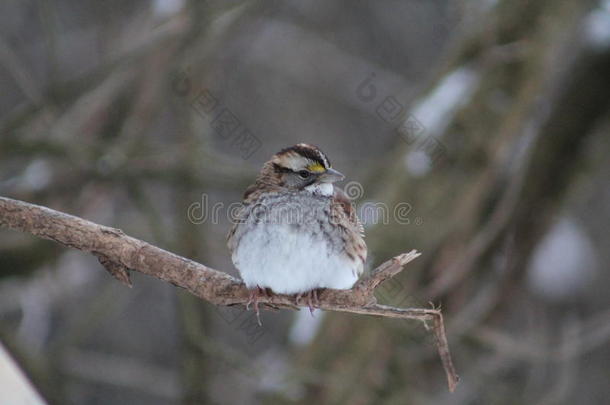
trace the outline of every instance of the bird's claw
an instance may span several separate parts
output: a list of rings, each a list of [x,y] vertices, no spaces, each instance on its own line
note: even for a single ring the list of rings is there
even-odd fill
[[[267,290],[257,285],[256,288],[250,290],[249,300],[246,304],[246,310],[249,310],[251,304],[253,304],[257,319],[258,326],[263,326],[260,317],[260,312],[258,299],[260,295],[268,297]]]
[[[316,308],[319,308],[318,289],[312,289],[305,293],[297,293],[295,296],[295,302],[297,306],[301,305],[301,300],[305,295],[306,299],[307,305],[313,317],[315,307]]]

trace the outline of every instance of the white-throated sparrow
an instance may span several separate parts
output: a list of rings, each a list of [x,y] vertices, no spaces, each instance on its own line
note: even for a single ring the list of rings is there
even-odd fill
[[[313,298],[317,299],[316,290],[321,288],[348,289],[352,287],[362,272],[366,261],[367,249],[363,237],[363,229],[347,196],[332,184],[345,178],[341,173],[331,168],[330,162],[319,148],[308,144],[298,144],[281,150],[265,163],[255,182],[246,190],[242,207],[228,236],[228,246],[232,253],[232,259],[246,285],[251,291],[251,299],[258,314],[257,298],[260,293],[270,289],[275,293],[297,294],[297,301],[306,294],[311,311]]]

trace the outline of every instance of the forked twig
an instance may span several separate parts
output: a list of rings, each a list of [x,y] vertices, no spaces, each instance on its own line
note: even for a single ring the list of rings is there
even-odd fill
[[[246,305],[249,299],[249,292],[241,281],[231,276],[126,235],[120,230],[103,226],[86,220],[47,208],[16,200],[0,197],[0,227],[10,228],[55,241],[63,245],[94,254],[111,274],[130,286],[129,271],[134,270],[160,279],[186,289],[193,294],[216,305]],[[412,319],[424,322],[432,320],[436,344],[448,381],[449,390],[453,392],[459,380],[452,363],[441,312],[437,309],[411,308],[398,308],[377,304],[373,295],[376,286],[399,273],[404,265],[418,257],[420,253],[414,251],[391,258],[371,272],[369,276],[361,278],[351,290],[324,290],[319,297],[319,307],[325,310],[403,319]],[[290,295],[273,294],[259,297],[258,302],[274,308],[296,308],[301,305]]]

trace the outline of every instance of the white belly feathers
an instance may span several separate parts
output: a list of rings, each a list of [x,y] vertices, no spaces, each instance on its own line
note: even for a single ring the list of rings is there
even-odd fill
[[[243,218],[244,222],[240,224],[237,231],[238,243],[232,255],[233,261],[248,288],[271,288],[275,293],[292,294],[305,292],[317,288],[350,289],[357,280],[359,273],[359,266],[355,261],[348,258],[343,248],[341,235],[325,221],[323,211],[329,206],[329,199],[317,198],[311,200],[304,212],[294,212],[294,206],[285,201],[280,204],[272,200],[268,201],[261,214],[255,215],[251,211]]]

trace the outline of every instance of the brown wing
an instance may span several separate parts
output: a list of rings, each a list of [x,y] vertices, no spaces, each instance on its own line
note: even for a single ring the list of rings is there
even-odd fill
[[[235,248],[237,242],[235,239],[235,235],[238,227],[243,219],[242,215],[244,214],[244,206],[251,203],[257,199],[260,195],[262,191],[260,185],[253,183],[245,190],[243,197],[242,206],[240,210],[236,214],[236,218],[230,218],[235,221],[230,230],[227,236],[227,245],[232,253]]]
[[[353,260],[359,260],[361,264],[358,274],[362,272],[366,261],[367,253],[367,248],[364,239],[364,229],[356,214],[354,207],[347,195],[341,190],[335,188],[332,207],[333,215],[338,221],[337,223],[343,226],[347,238],[345,242],[345,251],[348,257]]]
[[[336,188],[334,189],[333,200],[335,206],[336,204],[338,209],[339,207],[347,217],[351,226],[357,230],[361,237],[364,237],[364,228],[357,215],[354,207],[349,198],[342,190]]]

